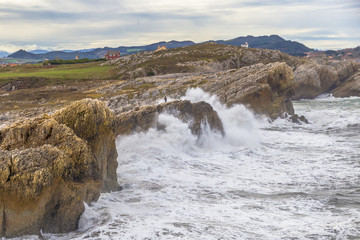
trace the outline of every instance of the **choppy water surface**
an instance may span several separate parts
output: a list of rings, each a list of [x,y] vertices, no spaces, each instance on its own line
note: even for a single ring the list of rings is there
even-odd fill
[[[186,97],[195,101],[204,99],[211,103],[218,112],[224,123],[226,138],[210,132],[199,139],[191,134],[188,125],[169,115],[161,114],[158,120],[166,125],[166,131],[151,131],[117,139],[119,158],[118,176],[120,184],[125,187],[123,191],[103,194],[98,202],[87,208],[81,219],[79,230],[68,234],[54,235],[43,235],[47,239],[360,239],[360,98],[335,99],[331,97],[295,102],[295,109],[298,114],[306,116],[311,124],[297,125],[284,120],[277,120],[272,123],[262,120],[257,120],[242,105],[227,109],[220,105],[216,99],[196,90],[191,90]]]

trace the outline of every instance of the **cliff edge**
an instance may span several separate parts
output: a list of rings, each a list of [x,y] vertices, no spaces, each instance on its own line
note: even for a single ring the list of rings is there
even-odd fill
[[[10,237],[28,234],[39,234],[40,230],[51,233],[72,231],[77,229],[79,218],[84,209],[84,202],[97,201],[101,191],[118,190],[119,186],[116,181],[116,152],[114,138],[112,131],[113,116],[110,110],[100,101],[86,99],[75,103],[51,116],[45,115],[14,124],[10,126],[0,129],[0,237]]]

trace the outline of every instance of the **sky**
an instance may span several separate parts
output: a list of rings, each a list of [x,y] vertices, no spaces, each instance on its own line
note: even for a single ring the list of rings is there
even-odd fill
[[[94,48],[107,46],[111,47],[145,45],[161,41],[180,40],[191,40],[195,42],[201,42],[209,40],[227,40],[246,35],[260,36],[276,34],[288,40],[298,41],[311,48],[322,49],[339,49],[360,46],[360,0],[270,0],[266,1],[252,0],[120,0],[0,0],[0,50],[14,52],[20,49],[31,50],[43,49],[48,50],[70,50]]]

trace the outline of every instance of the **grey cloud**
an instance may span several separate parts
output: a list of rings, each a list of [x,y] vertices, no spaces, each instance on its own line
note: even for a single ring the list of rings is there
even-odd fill
[[[138,36],[153,35],[153,39],[157,38],[158,33],[171,35],[175,33],[179,36],[194,36],[193,40],[205,31],[210,32],[207,36],[223,39],[223,35],[235,37],[241,35],[259,35],[270,34],[268,29],[275,29],[277,33],[290,39],[305,40],[317,40],[326,39],[318,36],[328,36],[337,35],[340,30],[350,36],[352,32],[359,32],[360,12],[360,2],[353,0],[306,0],[228,1],[224,0],[221,4],[205,5],[203,9],[191,9],[191,6],[169,11],[153,8],[152,10],[144,9],[140,6],[136,11],[127,9],[126,0],[63,0],[61,1],[49,1],[40,7],[25,7],[4,6],[0,5],[0,21],[18,28],[22,25],[30,26],[35,33],[40,24],[44,29],[49,24],[51,35],[42,34],[41,38],[35,34],[28,41],[18,42],[11,40],[11,42],[20,45],[30,44],[34,43],[42,46],[57,45],[80,42],[85,44],[101,41],[101,39],[125,39],[129,42]],[[301,6],[307,11],[296,11],[296,6]],[[321,11],[312,8],[321,6]],[[321,29],[316,31],[312,31],[307,29]],[[348,38],[352,41],[360,41],[356,39]],[[0,41],[6,38],[0,36]],[[304,34],[295,34],[300,31]],[[17,38],[22,34],[18,32]],[[293,28],[294,34],[290,33]],[[12,34],[6,35],[11,38]],[[290,8],[291,12],[287,12]],[[209,39],[201,39],[205,41]]]

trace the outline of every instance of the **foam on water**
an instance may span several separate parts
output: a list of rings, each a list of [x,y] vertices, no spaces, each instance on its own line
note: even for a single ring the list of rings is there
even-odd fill
[[[222,104],[220,102],[216,95],[211,95],[205,92],[199,88],[192,88],[187,91],[185,96],[181,99],[186,99],[192,102],[197,102],[204,101],[209,103],[218,114],[223,123],[225,134],[225,138],[220,141],[226,145],[237,146],[259,146],[261,140],[261,136],[258,130],[264,120],[255,118],[252,112],[251,112],[242,105],[234,105],[233,107],[229,108]]]
[[[120,184],[124,186],[124,191],[102,194],[98,202],[88,205],[80,220],[78,231],[65,234],[44,234],[44,239],[306,239],[360,239],[360,140],[354,133],[358,134],[360,114],[359,107],[360,99],[321,99],[299,101],[294,104],[297,113],[306,116],[312,124],[297,125],[281,118],[272,123],[254,117],[250,111],[240,105],[228,108],[220,104],[217,98],[209,95],[198,89],[192,89],[187,92],[186,98],[195,102],[204,100],[210,103],[218,113],[223,122],[226,134],[224,138],[208,129],[200,139],[192,135],[187,124],[169,114],[160,114],[158,121],[165,126],[164,130],[158,131],[151,129],[147,132],[118,138],[117,142],[119,167],[117,171]]]

